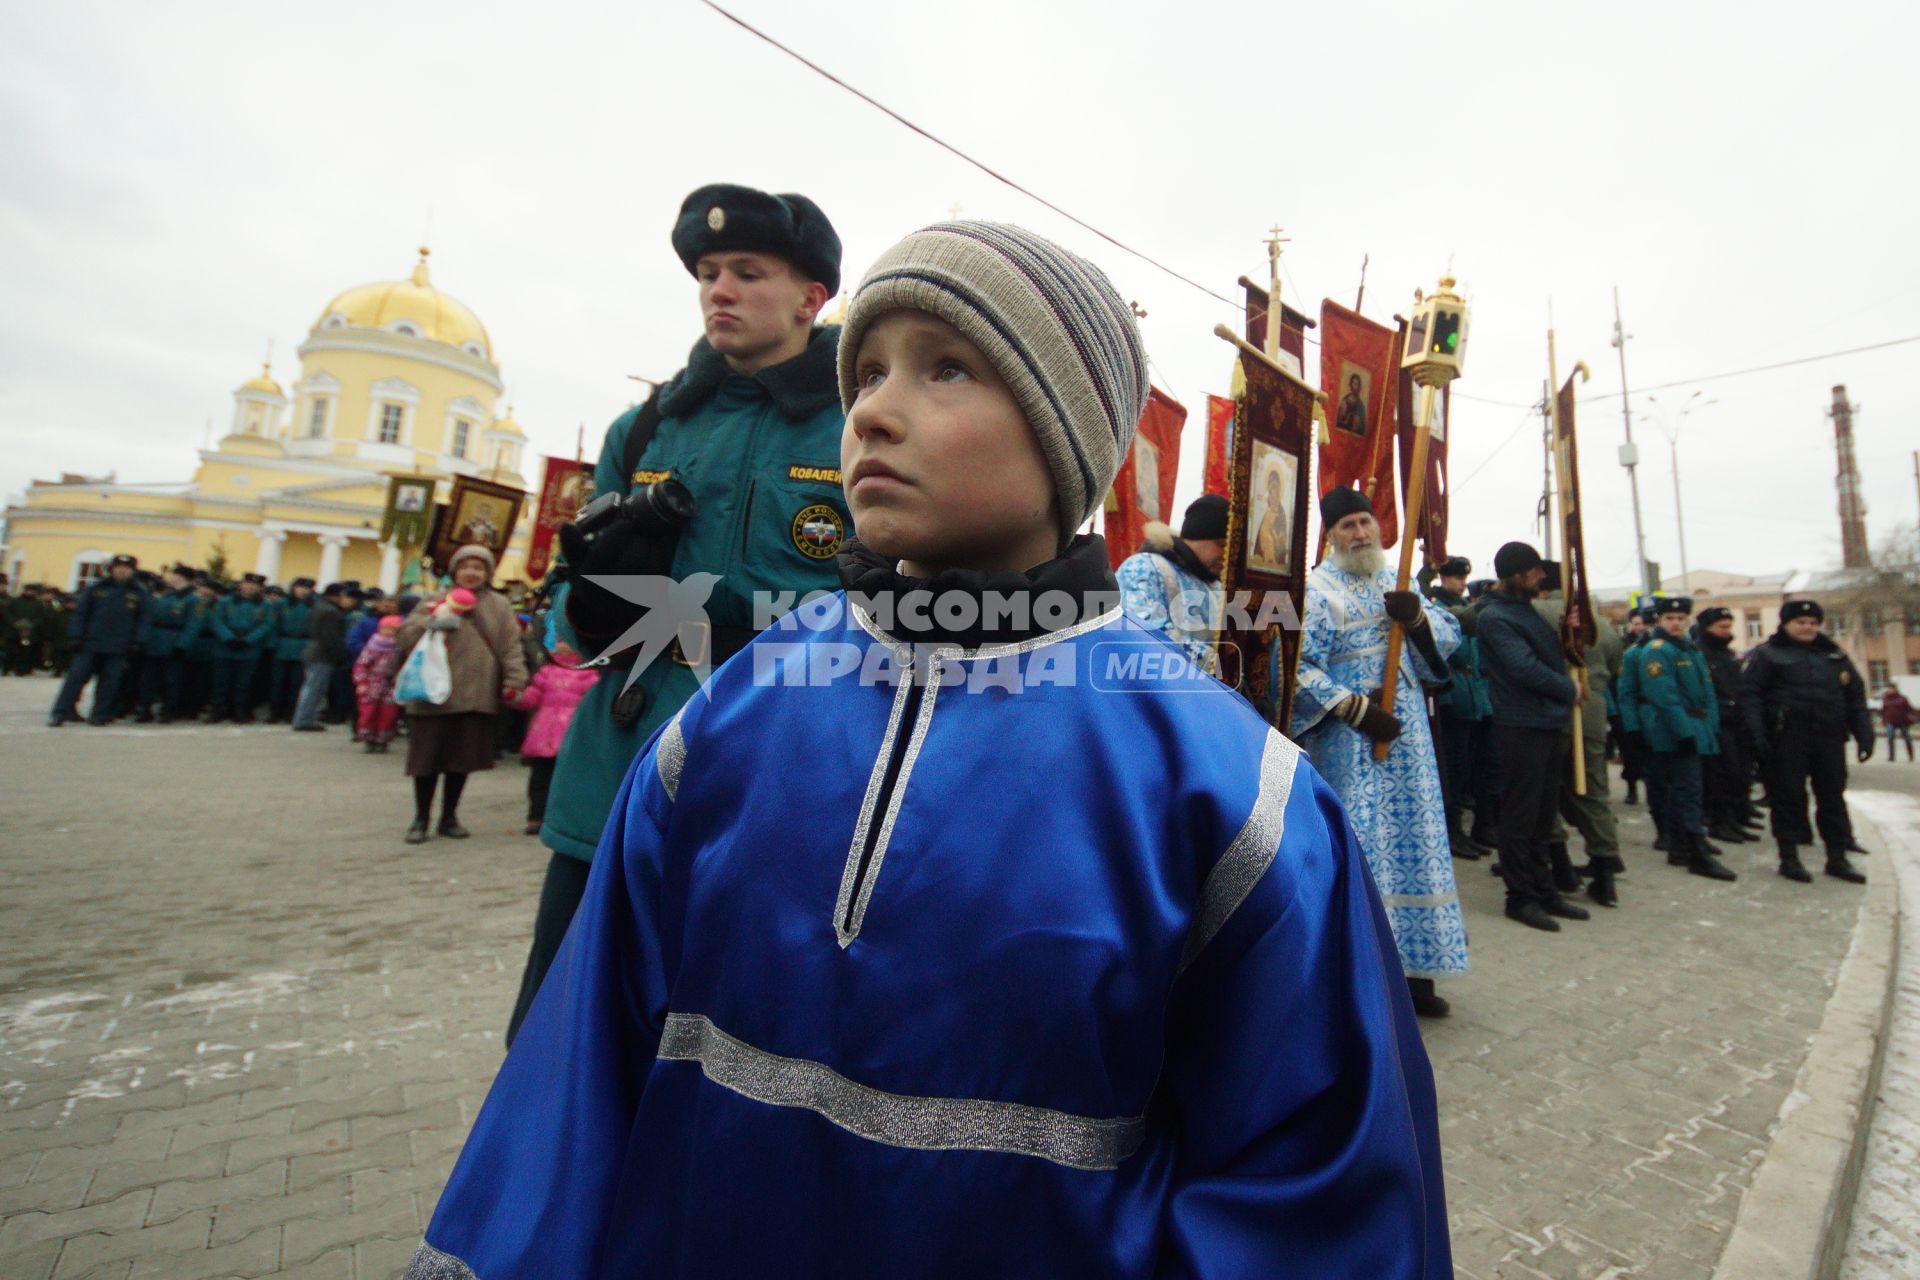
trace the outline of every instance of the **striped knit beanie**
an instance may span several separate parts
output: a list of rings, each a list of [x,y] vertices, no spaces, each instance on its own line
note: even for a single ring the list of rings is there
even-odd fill
[[[908,309],[926,312],[952,325],[985,355],[1011,392],[1040,443],[1058,494],[1062,546],[1102,503],[1126,454],[1149,395],[1146,356],[1134,314],[1098,267],[1034,233],[1012,225],[973,221],[939,223],[913,233],[883,253],[869,270],[850,302],[839,347],[839,379],[843,407],[851,409],[857,390],[856,359],[865,328],[889,311]]]

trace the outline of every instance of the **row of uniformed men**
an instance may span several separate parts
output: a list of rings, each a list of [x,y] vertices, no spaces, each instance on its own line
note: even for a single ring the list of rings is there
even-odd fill
[[[121,554],[110,562],[107,575],[81,592],[70,615],[67,632],[75,657],[49,714],[50,728],[79,720],[78,701],[89,679],[96,685],[86,722],[99,726],[126,714],[139,723],[169,723],[181,719],[252,722],[261,703],[268,704],[270,724],[292,720],[306,661],[311,658],[315,581],[300,577],[284,589],[251,572],[229,587],[203,571],[176,564],[157,577],[140,573],[135,557]],[[379,591],[348,582],[328,584],[323,594],[346,612],[349,635],[359,621],[394,611],[398,602]],[[338,690],[328,689],[324,697],[331,711],[343,713]],[[328,656],[329,663],[343,667],[348,652]]]

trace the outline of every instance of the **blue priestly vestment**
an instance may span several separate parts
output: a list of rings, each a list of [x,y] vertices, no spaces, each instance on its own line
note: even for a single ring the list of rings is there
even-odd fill
[[[1397,582],[1394,572],[1384,568],[1368,579],[1326,562],[1310,573],[1291,732],[1343,801],[1383,901],[1406,975],[1432,979],[1465,972],[1468,967],[1466,936],[1453,873],[1441,782],[1417,667],[1427,665],[1410,638],[1403,645],[1393,708],[1402,730],[1384,762],[1373,759],[1373,741],[1329,712],[1349,695],[1363,695],[1383,688],[1388,630],[1384,596]],[[1462,642],[1460,624],[1444,607],[1424,598],[1421,603],[1441,663]],[[1443,666],[1425,672],[1426,678],[1442,682],[1449,675]]]
[[[409,1273],[412,1277],[1369,1277],[1451,1276],[1432,1078],[1379,903],[1338,800],[1296,749],[1222,684],[1193,672],[1170,644],[1110,610],[1015,644],[906,646],[841,593],[802,606],[734,659],[640,753],[616,801],[573,927],[479,1116]]]

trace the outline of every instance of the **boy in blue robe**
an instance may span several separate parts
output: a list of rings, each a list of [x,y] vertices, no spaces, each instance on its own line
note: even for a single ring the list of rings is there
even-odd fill
[[[642,750],[614,806],[580,911],[482,1110],[408,1275],[415,1277],[1395,1277],[1451,1276],[1432,1080],[1384,914],[1339,801],[1297,750],[1238,697],[1121,613],[1102,541],[1074,533],[1105,497],[1148,395],[1144,349],[1131,310],[1094,266],[1018,227],[953,221],[915,233],[880,257],[851,302],[840,352],[843,475],[860,536],[840,556],[844,592],[803,605],[734,659]]]

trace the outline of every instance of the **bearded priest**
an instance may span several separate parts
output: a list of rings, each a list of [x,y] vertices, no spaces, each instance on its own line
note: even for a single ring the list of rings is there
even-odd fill
[[[1369,498],[1353,488],[1336,487],[1321,497],[1321,516],[1330,543],[1327,557],[1308,577],[1300,665],[1289,733],[1343,800],[1388,917],[1417,1012],[1433,1018],[1446,1015],[1449,1004],[1435,991],[1435,979],[1467,971],[1466,937],[1454,879],[1441,782],[1421,684],[1448,680],[1447,656],[1461,644],[1461,626],[1449,612],[1415,592],[1395,590],[1395,574],[1387,567]],[[1405,631],[1391,712],[1380,705],[1390,621],[1401,621]],[[1385,761],[1374,759],[1374,745],[1392,743]]]

